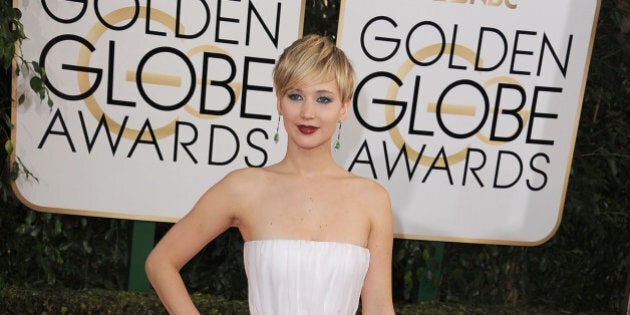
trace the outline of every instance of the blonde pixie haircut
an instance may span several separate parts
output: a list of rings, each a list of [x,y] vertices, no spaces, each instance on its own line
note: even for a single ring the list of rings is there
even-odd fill
[[[342,101],[344,103],[350,100],[353,96],[355,75],[351,64],[343,51],[339,48],[329,39],[320,35],[310,34],[296,41],[284,50],[279,59],[273,71],[273,77],[274,85],[278,98],[282,97],[289,89],[295,88],[301,85],[311,85],[336,79]]]

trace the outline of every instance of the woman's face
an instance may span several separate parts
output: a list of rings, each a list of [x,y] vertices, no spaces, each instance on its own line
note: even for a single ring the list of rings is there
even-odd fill
[[[324,145],[330,148],[331,137],[335,132],[339,122],[347,117],[349,102],[342,103],[341,97],[337,83],[335,79],[307,86],[301,86],[289,89],[286,93],[279,98],[277,105],[279,113],[283,115],[284,125],[287,132],[289,141],[294,143],[300,147],[306,149],[314,148]]]

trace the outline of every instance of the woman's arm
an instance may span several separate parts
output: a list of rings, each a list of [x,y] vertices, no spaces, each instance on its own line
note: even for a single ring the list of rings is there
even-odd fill
[[[158,243],[148,257],[145,263],[145,270],[150,281],[169,314],[199,314],[192,302],[179,272],[184,265],[193,257],[208,243],[235,223],[236,218],[234,210],[235,201],[239,198],[233,198],[234,190],[234,174],[228,176],[208,190],[197,202],[190,212],[172,227],[169,231]]]
[[[374,198],[372,203],[375,207],[370,209],[371,219],[371,226],[368,241],[368,248],[370,251],[370,264],[362,292],[362,314],[367,315],[383,315],[394,314],[394,310],[392,298],[392,285],[391,280],[393,235],[393,221],[390,200],[387,191],[378,184],[374,192],[370,195]]]

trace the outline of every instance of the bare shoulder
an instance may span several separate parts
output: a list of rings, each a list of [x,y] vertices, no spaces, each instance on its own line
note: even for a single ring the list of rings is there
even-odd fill
[[[223,199],[228,200],[230,204],[230,208],[241,208],[247,205],[247,201],[257,197],[261,187],[265,187],[268,177],[267,172],[262,169],[256,168],[244,168],[231,171],[227,174],[207,191],[206,195],[215,201],[218,199]]]
[[[269,172],[263,168],[240,168],[242,169],[237,169],[230,172],[221,180],[221,183],[233,188],[241,190],[244,188],[249,188],[258,186],[265,181],[266,181],[269,176]]]
[[[379,212],[391,212],[391,203],[388,191],[384,187],[374,180],[358,176],[351,174],[350,178],[352,193],[366,208]]]
[[[233,222],[232,225],[236,224],[241,216],[256,203],[264,193],[264,187],[270,186],[267,184],[268,172],[262,169],[254,168],[244,168],[231,171],[224,176],[221,180],[209,188],[201,198],[198,204],[201,209],[211,210],[210,212],[218,213],[223,211],[231,217]]]
[[[389,195],[387,191],[382,185],[375,181],[371,179],[363,177],[358,176],[350,173],[349,178],[351,180],[353,188],[360,190],[363,194],[368,195],[374,195],[375,198],[388,198]]]

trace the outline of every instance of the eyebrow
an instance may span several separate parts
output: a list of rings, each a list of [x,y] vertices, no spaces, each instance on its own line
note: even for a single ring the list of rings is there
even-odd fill
[[[314,91],[317,93],[323,93],[336,94],[333,91],[325,89],[321,89],[319,90]]]
[[[335,94],[335,92],[327,89],[320,89],[315,91],[316,95],[318,93],[326,93]],[[300,88],[294,88],[287,90],[287,93],[292,92],[297,92],[304,93],[304,90]]]

